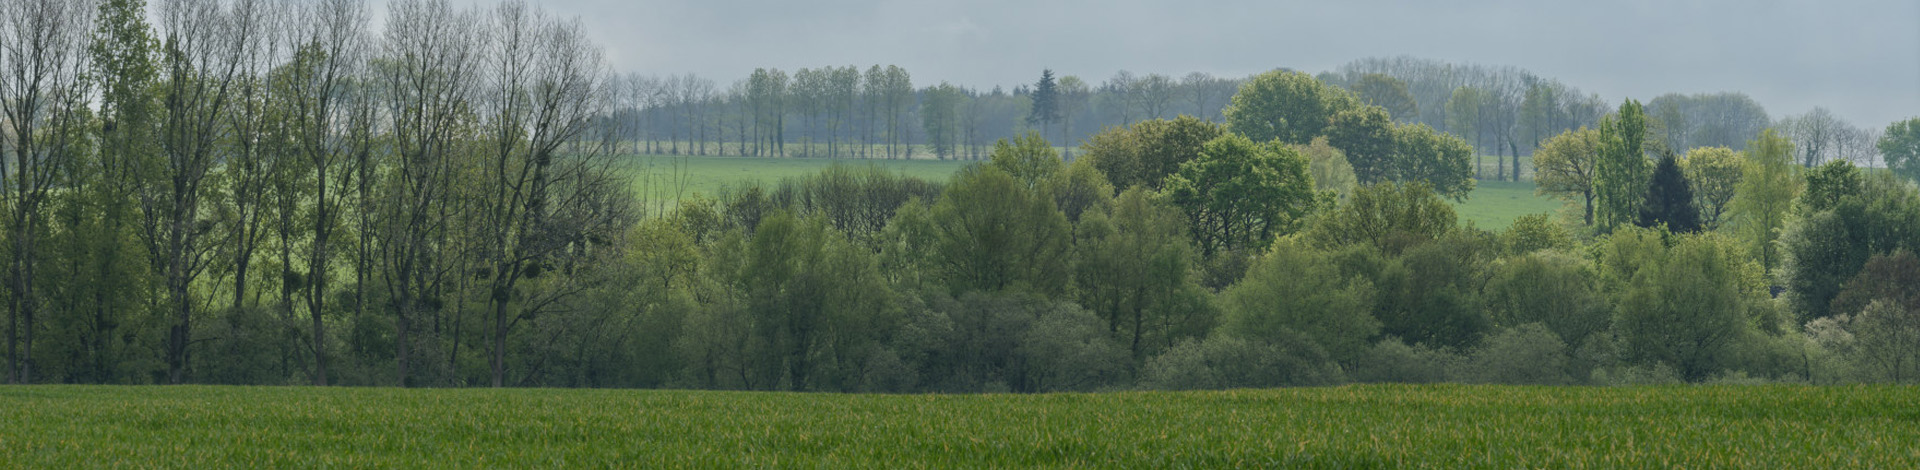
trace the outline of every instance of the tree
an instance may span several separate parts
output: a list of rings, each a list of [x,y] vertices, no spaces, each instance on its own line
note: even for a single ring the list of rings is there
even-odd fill
[[[1764,268],[1770,270],[1778,266],[1780,260],[1775,242],[1786,226],[1792,207],[1804,184],[1791,161],[1792,143],[1770,129],[1748,146],[1748,163],[1734,196],[1729,203],[1727,216],[1738,236],[1761,262]]]
[[[1312,209],[1315,198],[1306,158],[1291,148],[1278,142],[1259,144],[1239,135],[1227,135],[1207,142],[1196,159],[1186,163],[1168,181],[1164,192],[1188,215],[1189,227],[1204,254],[1209,257],[1219,251],[1261,246],[1277,235],[1290,231],[1292,225]]]
[[[1589,336],[1606,330],[1609,325],[1608,297],[1601,291],[1598,272],[1590,261],[1580,256],[1549,250],[1499,260],[1492,267],[1485,291],[1486,303],[1496,325],[1509,328],[1530,324],[1543,324],[1560,338],[1574,345],[1584,344]]]
[[[1484,102],[1488,100],[1485,92],[1477,88],[1469,87],[1462,87],[1453,91],[1451,97],[1446,100],[1445,115],[1445,127],[1449,133],[1472,142],[1475,149],[1484,148],[1486,134],[1485,117],[1481,116]],[[1483,165],[1476,154],[1473,174],[1478,177]]]
[[[1690,184],[1675,158],[1670,152],[1660,159],[1651,176],[1644,204],[1641,208],[1636,224],[1642,227],[1664,227],[1674,233],[1690,233],[1699,231],[1701,227]]]
[[[1888,167],[1909,180],[1920,182],[1920,117],[1892,123],[1888,126],[1877,145]]]
[[[1356,178],[1360,184],[1371,184],[1383,181],[1398,180],[1401,176],[1399,170],[1404,166],[1395,161],[1400,156],[1395,145],[1395,127],[1385,108],[1370,106],[1342,111],[1332,116],[1326,130],[1326,142],[1344,152],[1348,161],[1352,165]]]
[[[929,216],[933,234],[930,249],[940,275],[952,293],[1021,291],[1047,295],[1063,294],[1070,279],[1068,269],[1071,251],[1071,231],[1063,214],[1055,208],[1053,202],[1011,175],[992,166],[973,166],[957,173]]]
[[[1223,127],[1188,115],[1172,120],[1151,120],[1139,122],[1126,127],[1110,128],[1089,138],[1081,148],[1081,159],[1090,161],[1094,167],[1100,170],[1116,188],[1123,189],[1139,186],[1152,190],[1161,190],[1166,179],[1180,169],[1182,165],[1198,156],[1203,145],[1225,134]]]
[[[1339,207],[1319,218],[1307,236],[1321,247],[1329,248],[1358,244],[1372,245],[1389,254],[1397,254],[1409,246],[1434,240],[1455,230],[1457,221],[1453,208],[1422,182],[1396,183],[1387,182],[1361,187]]]
[[[94,12],[91,2],[68,0],[5,0],[0,11],[0,69],[0,120],[5,122],[0,134],[0,152],[11,152],[10,158],[0,158],[0,206],[5,206],[3,246],[8,256],[6,273],[8,382],[17,383],[34,381],[34,335],[42,326],[41,259],[49,250],[40,243],[48,230],[47,207],[63,174],[86,153],[83,130],[91,121],[86,102],[91,94],[87,73],[88,38]]]
[[[1633,223],[1645,203],[1644,197],[1651,171],[1646,156],[1648,124],[1641,106],[1637,101],[1629,99],[1622,104],[1615,115],[1602,121],[1594,176],[1596,220],[1602,232],[1609,232],[1621,226]]]
[[[1339,112],[1356,106],[1356,100],[1344,90],[1326,85],[1304,73],[1285,71],[1272,71],[1255,76],[1243,85],[1224,112],[1229,129],[1254,141],[1278,140],[1290,144],[1305,144],[1322,134],[1330,118]]]
[[[1696,206],[1699,210],[1702,228],[1712,230],[1719,228],[1745,172],[1747,160],[1743,155],[1726,147],[1704,147],[1690,150],[1681,163],[1694,194]]]
[[[1636,270],[1616,302],[1614,326],[1627,362],[1641,364],[1664,364],[1674,368],[1687,381],[1699,381],[1728,367],[1740,339],[1750,335],[1749,310],[1756,297],[1765,295],[1742,280],[1756,278],[1759,267],[1733,245],[1709,235],[1686,237]]]
[[[1546,141],[1533,155],[1538,193],[1557,195],[1565,199],[1582,204],[1584,225],[1593,226],[1595,222],[1595,179],[1600,148],[1600,132],[1582,127],[1579,131],[1567,131]]]
[[[1009,142],[1006,138],[996,142],[987,165],[1012,176],[1029,190],[1036,191],[1042,189],[1042,184],[1050,179],[1063,168],[1058,152],[1037,132],[1029,132]]]
[[[1068,75],[1060,78],[1057,87],[1057,106],[1062,127],[1061,142],[1070,143],[1075,140],[1072,124],[1074,118],[1085,109],[1090,98],[1090,88],[1080,77]]]
[[[1342,151],[1328,144],[1326,137],[1320,137],[1307,146],[1296,146],[1296,150],[1310,159],[1309,168],[1316,190],[1332,193],[1341,198],[1350,195],[1359,185],[1354,169]]]
[[[1834,209],[1850,198],[1860,196],[1863,190],[1863,175],[1851,162],[1836,160],[1825,163],[1805,173],[1806,184],[1799,200],[1802,210],[1810,214]]]
[[[1185,339],[1203,336],[1213,324],[1206,295],[1193,274],[1195,254],[1179,209],[1137,186],[1122,193],[1109,211],[1095,211],[1082,218],[1077,230],[1075,271],[1080,303],[1104,319],[1115,339],[1131,352],[1134,360],[1142,360]]]
[[[1411,122],[1419,117],[1419,104],[1408,90],[1405,82],[1387,75],[1374,73],[1363,75],[1350,87],[1361,103],[1385,108],[1395,122]]]
[[[936,156],[943,159],[958,157],[956,148],[959,143],[959,128],[958,107],[966,97],[958,87],[943,82],[938,86],[929,88],[923,91],[924,95],[921,112],[923,127],[927,135],[928,146],[932,147]]]
[[[1308,338],[1324,350],[1337,362],[1352,363],[1367,349],[1368,340],[1380,330],[1380,323],[1372,316],[1374,287],[1367,279],[1345,276],[1330,255],[1293,240],[1283,239],[1256,261],[1244,280],[1221,293],[1224,313],[1220,334],[1248,340],[1267,341],[1293,334]]]
[[[1025,120],[1030,124],[1039,124],[1044,135],[1045,129],[1061,119],[1060,94],[1056,84],[1054,74],[1050,69],[1045,69],[1031,94],[1032,101],[1030,111]]]
[[[1391,160],[1396,167],[1391,171],[1399,181],[1424,183],[1435,192],[1458,201],[1465,201],[1476,185],[1470,165],[1473,149],[1460,138],[1435,131],[1422,123],[1394,128],[1393,136],[1395,157]]]

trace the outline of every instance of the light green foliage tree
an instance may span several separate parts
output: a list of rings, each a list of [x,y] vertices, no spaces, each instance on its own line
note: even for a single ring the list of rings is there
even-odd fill
[[[1250,78],[1233,97],[1230,104],[1223,112],[1226,117],[1228,129],[1252,140],[1262,142],[1274,140],[1292,144],[1305,144],[1322,134],[1331,117],[1341,111],[1356,107],[1358,102],[1352,95],[1340,88],[1329,86],[1304,73],[1287,71],[1271,71]]]
[[[1761,268],[1732,242],[1710,234],[1680,237],[1671,248],[1657,247],[1639,259],[1617,298],[1613,324],[1625,362],[1645,365],[1664,364],[1674,368],[1685,381],[1699,381],[1731,367],[1740,341],[1753,335],[1749,309],[1766,298],[1764,290],[1756,282]]]
[[[1110,211],[1091,211],[1078,224],[1075,271],[1079,301],[1105,320],[1117,340],[1137,359],[1143,359],[1181,340],[1203,336],[1214,324],[1206,292],[1198,284],[1194,272],[1195,251],[1188,239],[1182,212],[1139,187],[1122,192]]]
[[[1364,104],[1382,107],[1391,115],[1394,121],[1407,122],[1419,118],[1419,103],[1410,92],[1405,82],[1384,74],[1365,74],[1355,81],[1351,87],[1354,94]]]
[[[1173,120],[1154,120],[1142,121],[1123,128],[1110,128],[1093,136],[1081,147],[1081,159],[1090,161],[1093,166],[1101,171],[1116,188],[1123,189],[1140,186],[1153,190],[1161,190],[1166,179],[1180,169],[1181,165],[1197,157],[1204,144],[1225,134],[1223,126],[1192,117],[1182,116]]]
[[[1404,166],[1395,160],[1401,156],[1396,147],[1396,127],[1385,109],[1378,106],[1367,106],[1342,111],[1334,115],[1326,129],[1326,142],[1344,152],[1360,184],[1373,184],[1381,181],[1398,180]]]
[[[1479,114],[1484,102],[1489,99],[1485,91],[1472,87],[1458,87],[1445,102],[1445,125],[1447,132],[1472,142],[1475,149],[1484,147],[1485,132],[1483,126],[1487,120]],[[1479,161],[1476,157],[1474,173],[1477,177],[1479,170]]]
[[[1621,105],[1617,113],[1601,122],[1594,181],[1596,221],[1603,232],[1610,232],[1622,226],[1633,224],[1641,212],[1652,171],[1651,162],[1646,158],[1648,119],[1639,103],[1630,99]]]
[[[1716,230],[1722,225],[1723,219],[1745,173],[1748,160],[1741,154],[1725,147],[1706,147],[1691,149],[1681,163],[1691,185],[1695,202],[1703,227],[1708,230]]]
[[[1315,198],[1313,183],[1307,172],[1308,160],[1287,145],[1277,142],[1257,144],[1242,135],[1228,135],[1210,141],[1204,145],[1198,158],[1185,164],[1169,179],[1165,191],[1171,201],[1186,213],[1194,239],[1209,258],[1216,252],[1263,245],[1275,237],[1291,230],[1293,224],[1313,209]]]
[[[1222,293],[1224,315],[1220,333],[1252,341],[1260,341],[1297,334],[1314,341],[1337,362],[1350,363],[1358,359],[1368,346],[1368,340],[1380,330],[1380,322],[1372,317],[1374,290],[1369,280],[1344,275],[1329,254],[1293,239],[1280,239],[1266,254],[1256,261],[1244,280]]]
[[[1883,300],[1872,303],[1853,319],[1849,328],[1854,338],[1854,347],[1857,352],[1859,367],[1870,374],[1870,379],[1907,384],[1920,381],[1920,308]]]
[[[1889,168],[1911,181],[1920,182],[1920,118],[1914,118],[1890,124],[1876,144]]]
[[[1748,161],[1734,196],[1728,204],[1727,216],[1738,238],[1746,244],[1752,256],[1757,257],[1765,268],[1771,270],[1779,265],[1780,259],[1775,242],[1786,227],[1796,200],[1805,183],[1791,159],[1793,144],[1772,130],[1768,130],[1748,146]]]
[[[1457,201],[1465,201],[1476,185],[1473,177],[1472,160],[1473,149],[1460,138],[1435,131],[1423,124],[1396,127],[1393,133],[1394,150],[1396,155],[1393,160],[1397,167],[1393,172],[1399,181],[1410,182],[1420,182],[1430,187],[1435,192]]]
[[[1594,184],[1597,171],[1598,156],[1601,147],[1600,131],[1584,128],[1576,131],[1568,131],[1547,140],[1533,155],[1537,193],[1556,195],[1564,199],[1582,204],[1584,225],[1591,226],[1595,223],[1595,207],[1596,193]]]
[[[1522,255],[1542,250],[1571,249],[1576,246],[1571,233],[1547,213],[1521,216],[1505,231],[1500,234],[1501,242],[1509,254]]]
[[[997,141],[991,153],[988,165],[1012,176],[1029,189],[1039,189],[1043,183],[1060,171],[1063,165],[1058,152],[1037,132],[1031,131],[1010,141],[1003,139]]]
[[[1340,207],[1323,215],[1308,233],[1308,237],[1323,247],[1329,248],[1355,244],[1368,244],[1388,253],[1396,254],[1410,246],[1435,239],[1454,230],[1457,222],[1452,206],[1441,199],[1423,183],[1381,183],[1360,188]]]
[[[992,292],[1022,291],[1051,296],[1064,293],[1071,276],[1068,271],[1071,246],[1071,231],[1066,218],[1045,195],[993,166],[975,166],[955,174],[946,191],[929,215],[932,232],[932,261],[949,290],[956,295],[974,291]]]
[[[1354,169],[1343,152],[1327,143],[1326,137],[1315,138],[1311,144],[1304,146],[1295,146],[1296,150],[1310,159],[1309,170],[1317,190],[1331,193],[1340,198],[1349,196],[1359,185]]]

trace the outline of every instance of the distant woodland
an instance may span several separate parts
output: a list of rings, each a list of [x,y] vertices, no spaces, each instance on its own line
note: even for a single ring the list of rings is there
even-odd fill
[[[1366,59],[1317,75],[1281,69],[1241,78],[1120,73],[1098,82],[1041,70],[1033,83],[985,90],[920,80],[896,66],[763,69],[727,85],[693,76],[617,73],[579,25],[519,1],[463,10],[444,0],[389,0],[380,30],[363,0],[161,0],[152,16],[141,0],[0,0],[0,240],[8,383],[645,387],[861,392],[988,392],[1259,387],[1374,382],[1575,384],[1920,382],[1920,119],[1861,129],[1821,108],[1777,118],[1738,92],[1610,101],[1524,70],[1404,58]],[[635,196],[635,155],[977,159],[946,181],[921,180],[849,162],[810,176],[686,198],[650,211]],[[1491,180],[1531,181],[1567,208],[1497,228],[1460,223],[1450,206]]]

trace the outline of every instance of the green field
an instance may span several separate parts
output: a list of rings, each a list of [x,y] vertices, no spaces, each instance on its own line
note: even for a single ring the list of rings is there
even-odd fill
[[[725,187],[739,187],[755,182],[765,185],[777,184],[781,179],[812,174],[836,162],[851,165],[874,165],[924,179],[945,181],[952,173],[972,162],[929,160],[845,160],[788,158],[636,156],[622,156],[635,176],[635,192],[652,202],[673,201],[676,193],[684,197],[695,194],[714,195]],[[1534,186],[1529,182],[1480,181],[1468,201],[1455,205],[1463,223],[1470,221],[1480,228],[1490,230],[1504,229],[1522,215],[1557,212],[1563,205],[1557,199],[1534,195]],[[673,184],[675,180],[682,181],[684,185]]]
[[[1920,393],[1909,387],[1794,387],[1546,388],[1451,386],[1378,386],[1209,392],[1024,395],[878,395],[606,390],[422,390],[337,388],[40,386],[0,388],[0,459],[7,467],[60,468],[137,466],[282,468],[449,467],[683,468],[1016,467],[1203,468],[1251,467],[1384,468],[1567,468],[1913,468],[1920,463]]]
[[[1535,194],[1535,185],[1531,182],[1476,181],[1476,187],[1466,202],[1454,204],[1462,224],[1470,222],[1482,230],[1502,230],[1511,225],[1513,221],[1521,216],[1544,213],[1555,213],[1561,210],[1564,203],[1557,199]]]

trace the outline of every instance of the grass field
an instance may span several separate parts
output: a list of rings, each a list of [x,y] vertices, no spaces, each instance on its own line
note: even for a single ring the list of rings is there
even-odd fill
[[[1920,465],[1920,393],[1909,387],[1790,387],[1544,388],[1477,386],[1379,386],[1214,392],[1029,395],[912,396],[612,390],[436,390],[219,387],[42,387],[0,387],[0,461],[9,468],[204,467],[290,468],[335,467],[795,468],[905,467],[1318,468],[1721,468],[1914,468]]]
[[[783,178],[810,175],[836,162],[855,166],[876,165],[886,169],[929,180],[945,181],[952,173],[973,162],[930,160],[846,160],[785,158],[634,156],[622,157],[635,174],[636,192],[651,201],[673,200],[676,193],[686,197],[695,194],[714,195],[724,187],[740,187],[753,182],[768,185],[776,184]],[[1534,186],[1529,182],[1481,181],[1467,202],[1455,205],[1462,222],[1471,221],[1479,228],[1491,230],[1504,229],[1520,216],[1560,210],[1561,204],[1559,200],[1534,195]]]

